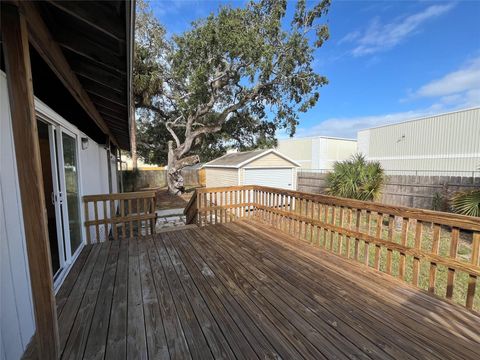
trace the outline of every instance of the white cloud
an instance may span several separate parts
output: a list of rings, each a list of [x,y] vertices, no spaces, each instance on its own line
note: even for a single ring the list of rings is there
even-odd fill
[[[448,74],[438,79],[432,81],[422,86],[414,93],[414,97],[428,97],[451,96],[453,95],[460,96],[460,93],[464,93],[473,90],[480,91],[480,56],[459,69]]]
[[[352,42],[356,40],[361,36],[361,32],[357,30],[352,32],[351,32],[346,35],[341,39],[338,42],[339,45],[343,43],[345,43]]]
[[[359,130],[372,127],[404,121],[411,119],[455,110],[480,106],[480,55],[465,63],[457,69],[437,79],[431,81],[413,91],[409,91],[408,97],[401,102],[417,100],[431,100],[431,106],[419,108],[410,111],[396,112],[386,114],[352,117],[336,117],[327,119],[311,127],[299,127],[296,135],[297,137],[318,135],[355,138]]]
[[[353,55],[357,57],[384,51],[392,48],[397,45],[403,40],[414,33],[424,23],[429,20],[437,17],[448,12],[454,7],[454,3],[449,4],[433,5],[426,8],[422,11],[405,17],[399,18],[389,23],[382,24],[378,18],[373,19],[368,27],[362,35],[359,31],[351,32],[339,41],[339,44],[350,42],[356,45],[351,51]]]
[[[413,119],[460,109],[480,106],[480,56],[477,56],[455,70],[429,82],[414,90],[410,90],[407,97],[400,101],[424,100],[431,101],[430,106],[418,107],[410,111],[396,112],[384,114],[350,117],[333,117],[320,122],[316,125],[307,128],[300,126],[297,131],[296,137],[321,135],[351,138],[356,138],[358,131],[364,129],[382,125],[396,123]],[[449,11],[454,5],[444,5],[440,6],[431,6],[421,13],[414,15],[394,24],[380,25],[377,20],[374,33],[378,36],[376,42],[371,39],[372,46],[368,48],[366,39],[367,33],[361,38],[356,31],[346,35],[340,42],[355,42],[359,44],[362,40],[363,51],[375,52],[374,44],[382,43],[386,46],[394,46],[418,27],[422,21]],[[383,38],[378,32],[385,32]]]
[[[330,118],[310,128],[299,128],[297,132],[296,136],[300,137],[305,136],[314,136],[318,135],[351,138],[356,138],[359,130],[387,124],[395,123],[433,114],[439,112],[438,106],[433,106],[429,108],[409,111],[377,115],[367,116],[339,118]]]

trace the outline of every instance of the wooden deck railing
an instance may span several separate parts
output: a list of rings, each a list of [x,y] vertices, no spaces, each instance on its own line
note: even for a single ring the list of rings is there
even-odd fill
[[[258,186],[235,186],[237,187],[199,189],[194,199],[186,209],[188,222],[200,225],[226,222],[247,217],[254,217],[271,225],[283,232],[344,257],[355,260],[437,295],[461,303],[468,308],[480,310],[480,283],[477,279],[480,275],[479,257],[480,251],[480,222],[478,218],[411,208],[390,206],[382,204]]]
[[[202,226],[208,224],[222,223],[229,222],[235,219],[254,215],[253,214],[255,203],[253,198],[255,186],[236,186],[232,187],[208,188],[197,189],[187,205],[184,212],[186,216],[186,220],[187,224],[195,223]]]
[[[111,239],[117,240],[121,238],[125,239],[130,237],[147,235],[155,233],[155,225],[156,221],[155,204],[156,195],[154,191],[143,191],[139,192],[120,193],[93,195],[83,196],[85,220],[84,224],[86,229],[87,243],[99,242]]]

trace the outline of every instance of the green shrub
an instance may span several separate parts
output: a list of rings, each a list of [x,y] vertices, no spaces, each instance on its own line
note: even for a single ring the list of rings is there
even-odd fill
[[[333,172],[327,175],[327,193],[330,195],[367,201],[371,201],[376,199],[385,180],[384,171],[379,162],[370,162],[366,160],[364,155],[360,154],[356,154],[351,157],[351,159],[340,162],[335,162]]]
[[[464,191],[458,192],[454,194],[450,200],[452,211],[459,214],[480,217],[480,189],[473,189],[475,190]]]

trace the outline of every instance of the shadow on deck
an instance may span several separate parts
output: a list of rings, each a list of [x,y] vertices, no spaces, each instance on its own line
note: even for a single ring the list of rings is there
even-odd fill
[[[211,359],[215,358],[248,359],[341,359],[345,358],[366,359],[479,359],[480,355],[479,317],[470,311],[434,297],[374,270],[306,244],[263,224],[250,220],[161,233],[145,239],[107,242],[85,247],[56,296],[63,358],[105,359]]]

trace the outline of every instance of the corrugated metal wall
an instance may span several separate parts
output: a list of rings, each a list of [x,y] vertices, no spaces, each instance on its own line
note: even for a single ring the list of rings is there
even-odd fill
[[[277,146],[276,150],[289,158],[294,160],[300,164],[302,168],[312,168],[312,138],[299,138],[297,139],[294,138],[290,139],[280,139]]]
[[[425,171],[425,175],[439,175],[451,172],[451,175],[470,175],[480,167],[480,108],[474,108],[430,117],[361,131],[358,134],[358,150],[367,155],[367,159],[380,161],[386,171]]]
[[[341,161],[345,160],[349,158],[356,153],[357,149],[357,141],[332,138],[320,138],[320,155],[318,164],[317,169],[333,169],[333,166],[336,161]]]
[[[279,139],[277,150],[286,156],[299,163],[302,169],[332,169],[334,162],[345,160],[355,153],[357,149],[356,141],[344,139],[318,136],[314,137],[291,139]]]

